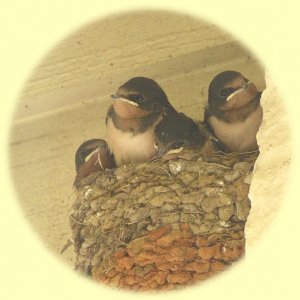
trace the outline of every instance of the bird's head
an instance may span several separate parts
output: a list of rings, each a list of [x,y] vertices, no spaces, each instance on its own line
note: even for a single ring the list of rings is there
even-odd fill
[[[209,105],[222,110],[232,110],[240,108],[244,106],[254,99],[258,93],[257,89],[254,83],[253,83],[246,78],[240,73],[235,71],[224,71],[213,78],[209,86],[208,97],[208,101]]]
[[[171,105],[165,93],[161,87],[153,80],[149,78],[143,77],[134,77],[126,82],[118,88],[117,92],[111,96],[114,101],[113,107],[116,112],[120,117],[129,118],[144,117],[142,116],[148,115],[155,112],[159,112],[165,110],[174,110]]]

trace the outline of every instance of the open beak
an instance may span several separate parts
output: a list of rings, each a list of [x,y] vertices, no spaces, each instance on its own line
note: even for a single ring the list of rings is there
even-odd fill
[[[248,88],[251,83],[251,81],[246,81],[248,82],[243,82],[241,86],[242,87],[238,89],[231,94],[226,98],[226,102],[229,102],[233,97],[241,92],[246,91],[244,90],[248,89]]]

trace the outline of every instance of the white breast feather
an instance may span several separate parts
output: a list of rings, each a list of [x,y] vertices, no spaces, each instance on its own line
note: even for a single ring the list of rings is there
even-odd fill
[[[144,133],[134,135],[133,133],[123,132],[115,127],[111,119],[109,119],[107,125],[107,142],[111,151],[114,155],[115,159],[117,165],[126,164],[134,162],[139,162],[146,161],[150,159],[156,154],[156,150],[154,147],[155,142],[154,137],[154,129],[156,124],[154,124],[152,128],[148,130]]]
[[[229,123],[219,120],[215,116],[210,117],[209,122],[213,129],[215,134],[231,151],[242,152],[251,151],[255,150],[256,145],[256,135],[261,123],[262,117],[262,109],[260,105],[255,111],[250,114],[246,120],[239,122]]]

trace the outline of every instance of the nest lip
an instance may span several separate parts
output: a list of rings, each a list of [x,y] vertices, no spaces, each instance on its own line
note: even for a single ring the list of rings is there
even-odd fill
[[[259,150],[252,151],[240,153],[234,152],[227,153],[220,151],[210,157],[204,156],[200,150],[179,148],[181,149],[177,149],[171,150],[166,154],[177,154],[177,156],[165,159],[156,157],[151,161],[148,162],[132,163],[109,169],[106,169],[102,171],[97,171],[89,175],[88,177],[81,180],[75,188],[81,188],[85,186],[90,186],[90,182],[87,178],[92,178],[100,176],[103,174],[115,174],[115,172],[135,172],[133,171],[143,167],[150,168],[158,166],[164,166],[170,163],[178,163],[184,161],[198,160],[202,160],[212,165],[218,166],[222,168],[230,169],[230,166],[213,161],[214,158],[229,157],[238,160],[242,160],[244,156],[251,158],[255,162],[259,154]]]

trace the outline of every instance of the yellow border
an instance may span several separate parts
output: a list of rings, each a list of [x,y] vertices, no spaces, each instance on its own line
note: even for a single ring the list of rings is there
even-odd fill
[[[293,130],[293,145],[299,149],[299,62],[300,47],[298,42],[300,23],[298,1],[269,1],[253,0],[249,2],[232,0],[220,1],[213,0],[205,1],[147,1],[100,1],[92,0],[78,1],[74,0],[50,1],[26,0],[28,1],[2,1],[0,5],[1,39],[0,64],[1,68],[1,140],[2,144],[1,167],[1,236],[0,255],[1,284],[0,295],[1,299],[21,299],[25,298],[38,299],[94,299],[117,298],[130,299],[150,296],[110,290],[83,280],[49,253],[31,232],[30,228],[23,218],[15,199],[14,192],[9,178],[7,152],[8,133],[15,101],[23,85],[32,70],[46,53],[63,38],[83,25],[109,14],[134,9],[165,9],[193,15],[215,23],[235,36],[258,56],[269,68],[270,72],[277,83],[286,103]],[[284,205],[262,242],[246,261],[239,264],[225,276],[210,281],[201,286],[194,287],[183,291],[164,294],[155,297],[172,297],[172,299],[192,298],[221,299],[300,299],[298,284],[300,267],[298,257],[299,235],[299,196],[296,192],[296,184],[299,184],[299,173],[295,167]],[[294,162],[298,166],[299,161],[296,156]]]

